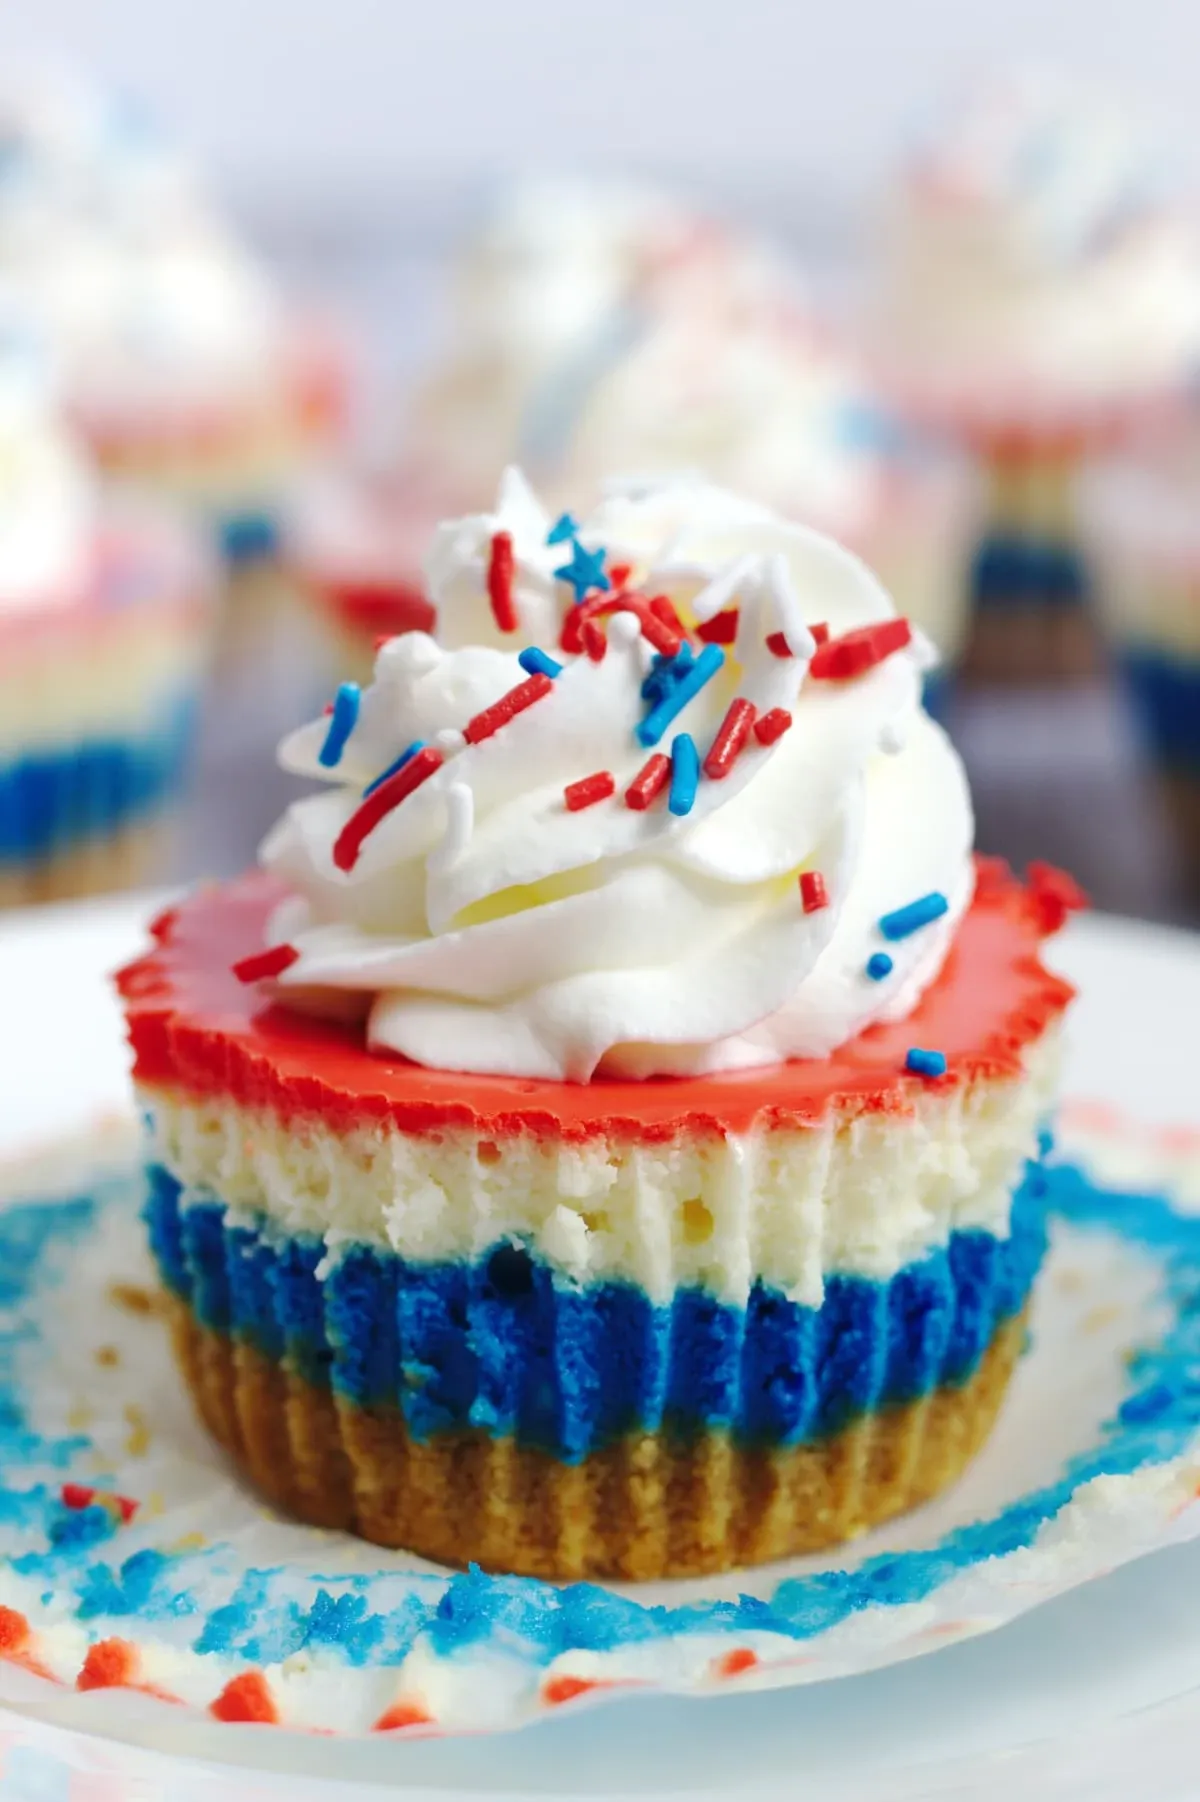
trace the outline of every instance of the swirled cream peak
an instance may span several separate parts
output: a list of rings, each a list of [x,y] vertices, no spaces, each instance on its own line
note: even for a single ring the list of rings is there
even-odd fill
[[[55,401],[54,386],[45,349],[24,321],[0,300],[0,610],[68,603],[77,599],[91,563],[97,519],[95,482],[83,454],[63,426]]]
[[[463,629],[444,643],[413,633],[383,645],[368,689],[342,688],[331,711],[284,742],[283,764],[326,785],[291,808],[263,845],[263,861],[291,890],[270,924],[274,957],[245,966],[300,1008],[362,1010],[370,1045],[434,1067],[550,1078],[720,1070],[825,1054],[874,1020],[905,1015],[940,968],[971,890],[971,807],[959,758],[919,704],[926,650],[864,566],[830,540],[700,484],[655,485],[611,495],[587,521],[547,521],[526,489],[510,476],[504,518],[515,540],[500,564],[516,595],[515,629],[467,637],[506,598],[479,520],[445,526],[435,558]],[[885,914],[932,896],[921,928],[888,944],[888,974],[867,972]]]
[[[1106,94],[1047,73],[1026,72],[971,93],[907,163],[889,201],[883,248],[881,324],[898,353],[950,382],[1046,380],[1054,391],[1094,395],[1177,379],[1200,345],[1200,240],[1193,220],[1169,202],[1159,163],[1136,117]]]

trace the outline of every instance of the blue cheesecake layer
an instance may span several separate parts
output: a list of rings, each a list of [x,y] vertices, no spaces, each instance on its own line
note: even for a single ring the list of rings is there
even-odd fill
[[[940,724],[946,726],[952,708],[954,691],[954,678],[952,673],[942,669],[926,673],[923,683],[922,703],[927,713]]]
[[[795,1444],[834,1432],[861,1413],[964,1381],[975,1371],[999,1324],[1022,1309],[1045,1251],[1046,1180],[1039,1166],[1030,1165],[1014,1199],[1010,1237],[965,1230],[887,1282],[834,1274],[818,1309],[800,1305],[759,1280],[744,1308],[723,1303],[702,1287],[681,1288],[669,1305],[658,1305],[625,1280],[574,1286],[520,1246],[503,1242],[472,1262],[415,1263],[365,1244],[341,1251],[319,1279],[327,1253],[317,1238],[289,1238],[228,1213],[219,1199],[187,1194],[164,1167],[150,1167],[147,1212],[151,1244],[163,1280],[206,1328],[247,1341],[269,1359],[364,1406],[397,1406],[415,1438],[468,1427],[540,1447],[569,1462],[630,1431],[726,1429],[748,1443]]]
[[[974,556],[971,572],[971,592],[974,603],[981,607],[1004,607],[1029,603],[1064,608],[1083,605],[1089,596],[1086,575],[1079,553],[1073,546],[1027,539],[1015,533],[991,533],[984,538]]]
[[[264,509],[254,508],[227,513],[218,520],[216,528],[219,553],[226,562],[234,568],[272,559],[280,553],[282,538],[279,523],[272,512]]]
[[[1121,666],[1143,737],[1158,763],[1200,777],[1200,659],[1177,658],[1145,647],[1127,647],[1121,655]]]
[[[94,840],[102,840],[152,814],[182,786],[194,733],[197,709],[194,695],[175,697],[150,729],[143,728],[136,736],[94,738],[47,748],[0,763],[0,864],[33,862]]]

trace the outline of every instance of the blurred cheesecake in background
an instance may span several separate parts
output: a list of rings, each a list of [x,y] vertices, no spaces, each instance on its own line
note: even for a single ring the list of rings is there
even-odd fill
[[[211,626],[209,564],[186,522],[148,502],[104,494],[84,444],[73,434],[58,403],[49,353],[17,300],[0,286],[0,904],[46,900],[129,884],[159,874],[162,838],[186,778]]]
[[[202,523],[239,586],[271,566],[278,553],[280,509],[298,475],[334,437],[345,410],[346,349],[329,327],[301,318],[285,305],[266,272],[215,204],[196,171],[139,104],[73,74],[43,71],[0,82],[0,277],[48,338],[61,369],[64,399],[72,421],[106,474],[133,488],[168,498]]]
[[[1152,131],[1114,97],[1048,72],[1011,74],[962,95],[897,168],[882,207],[870,309],[873,349],[886,384],[905,414],[940,430],[977,460],[987,495],[987,522],[972,565],[976,615],[967,661],[979,678],[1043,681],[1093,672],[1098,658],[1076,521],[1078,472],[1097,454],[1155,431],[1178,403],[1200,351],[1200,232],[1193,216],[1175,197]]]
[[[1176,842],[1185,901],[1200,906],[1200,409],[1194,401],[1171,435],[1137,454],[1114,455],[1087,475],[1081,492],[1081,532],[1096,588],[1098,608],[1110,634],[1141,737]]]
[[[490,506],[498,466],[519,461],[557,506],[594,491],[611,470],[652,477],[691,469],[842,538],[877,568],[905,613],[923,623],[949,661],[957,651],[971,522],[971,485],[960,470],[883,412],[850,348],[820,319],[785,259],[768,246],[652,189],[564,180],[527,181],[503,195],[476,238],[464,245],[452,279],[443,352],[413,398],[400,448],[369,476],[352,473],[307,495],[294,532],[297,563],[354,668],[369,669],[375,638],[431,622],[420,558],[434,521],[446,513]]]

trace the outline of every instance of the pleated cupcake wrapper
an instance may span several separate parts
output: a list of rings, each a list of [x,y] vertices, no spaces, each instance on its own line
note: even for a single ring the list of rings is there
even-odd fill
[[[1050,1172],[1053,1244],[1033,1301],[1032,1342],[987,1452],[951,1492],[826,1558],[618,1589],[442,1569],[346,1535],[309,1532],[234,1478],[228,1457],[194,1413],[170,1352],[141,1219],[145,1182],[92,1141],[8,1176],[0,1265],[7,1301],[0,1327],[0,1398],[15,1429],[0,1436],[0,1485],[6,1497],[0,1580],[7,1662],[0,1660],[4,1698],[113,1739],[185,1734],[198,1756],[238,1757],[229,1721],[274,1720],[299,1769],[327,1734],[376,1736],[353,1754],[384,1784],[396,1780],[396,1734],[487,1732],[607,1699],[811,1683],[871,1670],[987,1632],[1120,1565],[1200,1532],[1200,1399],[1196,1387],[1200,1246],[1193,1138],[1163,1134],[1163,1163],[1111,1125],[1110,1190],[1097,1190],[1070,1168]],[[213,1375],[194,1382],[197,1396],[250,1394],[261,1380],[284,1430],[276,1471],[325,1469],[320,1434],[303,1417],[314,1387],[244,1342],[193,1327],[190,1309],[174,1300],[179,1332],[213,1341]],[[556,1558],[587,1535],[611,1535],[618,1509],[649,1533],[682,1513],[680,1488],[664,1493],[644,1472],[588,1503],[588,1461],[563,1467],[552,1526]],[[434,1492],[461,1534],[489,1547],[505,1496],[521,1496],[513,1439],[461,1451],[436,1474]],[[736,1522],[750,1483],[719,1476],[747,1456],[738,1441],[712,1434],[688,1498],[732,1496],[704,1518]],[[961,1455],[986,1420],[982,1398],[969,1426],[966,1383],[929,1402],[921,1445],[955,1432],[940,1403],[959,1398]],[[323,1415],[338,1450],[372,1422],[327,1391]],[[882,1436],[863,1425],[857,1450],[842,1431],[844,1470],[869,1467],[882,1484]],[[784,1515],[779,1490],[753,1491],[761,1515]],[[308,1465],[292,1450],[294,1434],[316,1454]],[[1014,1352],[1022,1330],[1016,1318],[1003,1330]],[[459,1501],[468,1478],[483,1503]],[[350,1466],[355,1498],[371,1493]],[[1087,1145],[1071,1122],[1071,1154]]]
[[[0,756],[0,881],[38,897],[98,885],[108,863],[114,875],[138,870],[146,843],[145,829],[164,816],[183,788],[195,735],[199,697],[189,686],[164,697],[161,707],[123,732],[118,729],[71,743],[68,739],[12,750]]]
[[[500,1246],[469,1265],[416,1265],[361,1245],[327,1259],[319,1241],[286,1240],[213,1201],[188,1195],[162,1170],[153,1173],[149,1220],[154,1257],[174,1301],[176,1347],[203,1418],[273,1500],[304,1518],[452,1562],[477,1561],[553,1575],[686,1573],[816,1548],[887,1516],[950,1481],[985,1434],[1019,1344],[1018,1319],[1045,1248],[1041,1173],[1032,1169],[1016,1199],[1010,1239],[967,1232],[886,1283],[834,1276],[820,1310],[800,1307],[760,1283],[743,1309],[689,1287],[657,1309],[631,1284],[567,1285],[518,1247]]]

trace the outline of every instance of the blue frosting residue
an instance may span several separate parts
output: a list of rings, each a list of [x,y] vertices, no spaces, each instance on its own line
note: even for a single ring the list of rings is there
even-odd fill
[[[133,1235],[136,1201],[131,1183],[116,1183],[91,1195],[10,1208],[0,1221],[0,1490],[6,1536],[18,1530],[24,1549],[9,1561],[29,1577],[45,1579],[45,1604],[89,1623],[172,1622],[196,1651],[223,1653],[262,1665],[315,1646],[351,1665],[394,1666],[419,1637],[444,1657],[492,1643],[541,1665],[572,1649],[606,1650],[692,1633],[767,1631],[803,1642],[866,1607],[919,1602],[969,1565],[1025,1547],[1083,1484],[1100,1475],[1136,1471],[1179,1455],[1200,1431],[1200,1218],[1183,1215],[1158,1195],[1100,1190],[1069,1166],[1050,1172],[1047,1202],[1052,1217],[1141,1249],[1156,1263],[1164,1323],[1156,1339],[1129,1358],[1127,1395],[1090,1444],[1050,1482],[982,1521],[957,1529],[931,1548],[877,1555],[855,1568],[784,1579],[769,1597],[650,1606],[590,1583],[561,1588],[534,1579],[399,1572],[394,1569],[312,1576],[297,1568],[246,1569],[234,1541],[186,1553],[143,1543],[123,1560],[114,1555],[122,1532],[144,1538],[155,1530],[151,1519],[98,1541],[84,1528],[64,1541],[58,1485],[37,1474],[69,1467],[89,1473],[94,1453],[86,1439],[38,1431],[29,1377],[40,1350],[52,1346],[62,1303],[54,1293],[63,1278],[92,1258],[97,1228],[119,1214]]]
[[[985,537],[974,555],[969,589],[976,605],[983,607],[1029,604],[1071,607],[1086,603],[1089,589],[1087,578],[1078,550],[1070,545],[1027,538],[1019,534],[994,532]]]
[[[1200,776],[1200,657],[1178,657],[1143,646],[1126,648],[1121,657],[1121,667],[1144,741],[1160,764]]]
[[[964,1380],[976,1369],[999,1324],[1023,1306],[1045,1251],[1045,1175],[1031,1165],[1015,1198],[1009,1237],[965,1230],[885,1283],[840,1273],[828,1278],[821,1308],[804,1307],[759,1280],[745,1308],[727,1304],[699,1285],[680,1290],[669,1305],[657,1305],[626,1280],[573,1285],[519,1244],[499,1243],[471,1262],[407,1262],[387,1250],[352,1245],[318,1282],[326,1248],[318,1238],[288,1238],[190,1190],[183,1206],[179,1184],[162,1166],[152,1167],[147,1212],[151,1243],[163,1280],[209,1329],[246,1339],[272,1360],[283,1357],[310,1381],[328,1383],[359,1404],[398,1404],[415,1437],[468,1427],[517,1438],[572,1461],[630,1431],[728,1429],[750,1442],[789,1445],[834,1432],[859,1413]]]
[[[21,754],[11,761],[0,761],[0,864],[39,860],[92,839],[100,839],[148,815],[182,787],[194,734],[197,708],[194,694],[175,696],[151,726],[140,725],[135,735],[84,739]]]

